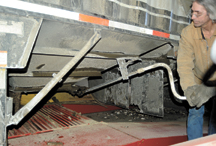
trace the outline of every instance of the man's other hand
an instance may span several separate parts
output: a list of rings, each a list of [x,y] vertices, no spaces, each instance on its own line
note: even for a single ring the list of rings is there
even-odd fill
[[[200,85],[196,85],[188,87],[185,91],[185,95],[190,106],[192,107],[196,106],[198,108],[200,107],[205,103],[212,97],[216,94],[216,92],[215,87],[209,87],[202,84]]]

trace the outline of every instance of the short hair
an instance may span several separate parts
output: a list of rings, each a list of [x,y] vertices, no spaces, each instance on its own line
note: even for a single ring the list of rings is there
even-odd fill
[[[205,7],[206,10],[209,15],[210,19],[215,22],[216,22],[216,0],[194,0],[191,2],[196,2]]]

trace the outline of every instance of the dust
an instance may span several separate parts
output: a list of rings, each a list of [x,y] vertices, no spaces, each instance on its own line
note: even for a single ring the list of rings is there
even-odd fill
[[[104,122],[157,122],[170,121],[185,120],[186,122],[187,113],[185,109],[185,111],[181,110],[177,110],[170,108],[164,108],[164,117],[159,117],[148,115],[141,113],[137,112],[140,110],[136,108],[131,108],[133,109],[123,109],[112,111],[101,112],[85,114],[84,115],[90,118],[99,122],[103,121]]]

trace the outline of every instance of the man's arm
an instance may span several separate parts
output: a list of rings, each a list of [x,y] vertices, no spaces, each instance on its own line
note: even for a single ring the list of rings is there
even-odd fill
[[[179,46],[177,58],[177,70],[179,74],[180,79],[180,83],[183,90],[184,91],[189,87],[195,85],[196,85],[195,78],[193,71],[194,67],[194,49],[192,43],[194,43],[189,41],[193,39],[189,38],[192,37],[191,34],[189,34],[187,30],[188,28],[185,29],[183,29],[181,36],[181,38],[179,42]]]

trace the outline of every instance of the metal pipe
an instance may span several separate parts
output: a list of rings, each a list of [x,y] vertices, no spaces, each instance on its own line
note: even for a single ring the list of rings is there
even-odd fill
[[[167,64],[163,63],[156,63],[156,64],[148,66],[148,67],[138,69],[137,72],[137,73],[141,74],[140,73],[146,72],[145,71],[153,69],[153,68],[164,67],[168,72],[169,81],[170,81],[171,90],[175,97],[181,100],[186,100],[186,97],[185,96],[181,96],[177,93],[175,88],[173,75],[171,70],[169,66]]]
[[[80,51],[77,55],[73,57],[69,63],[65,65],[61,71],[57,74],[54,77],[50,82],[48,82],[44,88],[30,101],[22,108],[17,112],[16,112],[14,116],[11,117],[9,122],[8,125],[8,126],[13,124],[16,125],[35,107],[43,98],[43,97],[47,95],[50,90],[60,81],[62,80],[62,79],[77,63],[78,62],[82,59],[93,46],[100,40],[101,36],[99,32],[95,31],[95,33],[94,34],[86,44]]]
[[[148,66],[148,67],[141,68],[136,71],[132,72],[128,74],[128,77],[131,77],[149,70],[160,67],[164,67],[168,72],[169,81],[170,81],[171,90],[175,97],[181,100],[186,100],[186,97],[184,96],[180,96],[176,91],[174,84],[174,80],[172,72],[170,68],[167,64],[163,63],[156,63],[156,64]],[[115,80],[101,84],[97,86],[87,89],[85,93],[91,92],[95,90],[99,89],[106,86],[120,81],[124,79],[121,77],[120,77]]]

